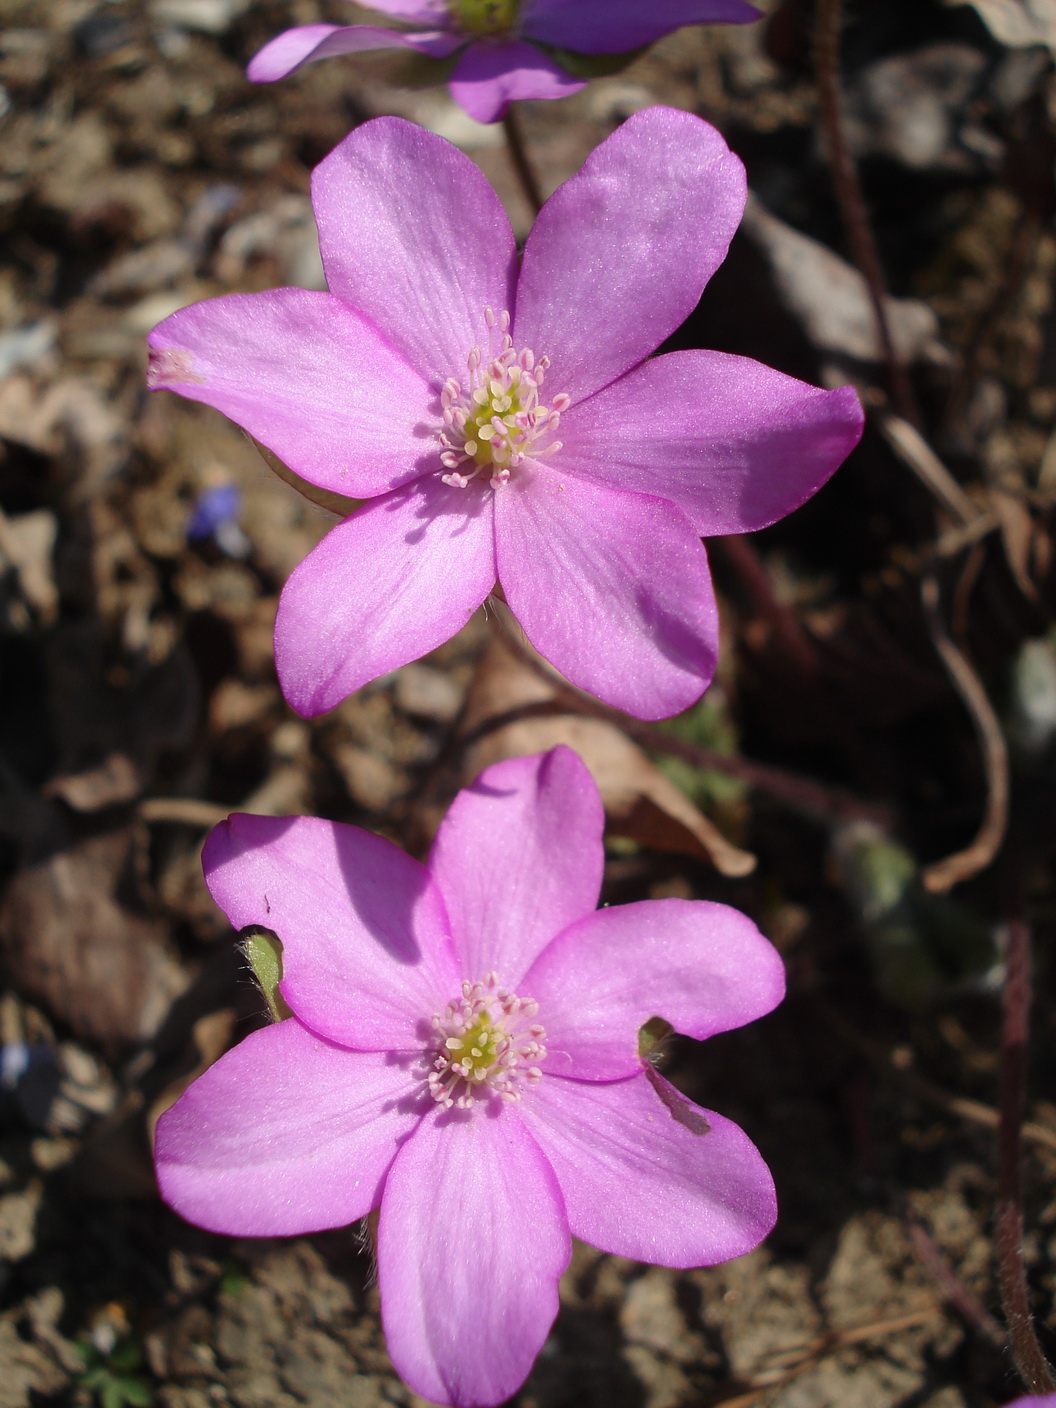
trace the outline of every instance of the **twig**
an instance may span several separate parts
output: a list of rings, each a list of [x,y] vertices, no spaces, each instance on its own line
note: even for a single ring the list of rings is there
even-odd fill
[[[996,1108],[971,1098],[952,1095],[916,1072],[896,1065],[889,1054],[878,1048],[853,1025],[825,1004],[815,1003],[815,1007],[820,1016],[841,1039],[861,1056],[881,1075],[895,1080],[915,1096],[969,1123],[997,1131],[1001,1115]],[[1056,1130],[1033,1121],[1025,1121],[1020,1133],[1032,1143],[1056,1152]]]
[[[883,409],[874,411],[874,420],[884,437],[899,456],[962,528],[974,526],[982,514],[914,425],[901,417]]]
[[[1056,1380],[1043,1352],[1034,1327],[1022,1250],[1023,1225],[1022,1212],[1021,1133],[1026,1105],[1026,1065],[1030,988],[1030,930],[1024,919],[1017,917],[1008,924],[1005,976],[1002,1000],[1001,1058],[997,1168],[998,1187],[995,1234],[999,1287],[1015,1364],[1022,1381],[1030,1393],[1048,1393],[1056,1389]]]
[[[779,1356],[793,1361],[787,1367],[761,1371],[755,1377],[755,1384],[730,1396],[707,1397],[708,1408],[750,1408],[762,1395],[786,1384],[799,1375],[815,1367],[826,1358],[856,1344],[916,1327],[940,1316],[942,1312],[936,1305],[913,1312],[841,1331],[832,1331],[819,1337],[809,1344],[777,1352]]]
[[[801,675],[809,680],[819,675],[819,658],[813,643],[794,613],[777,598],[771,580],[752,543],[744,535],[734,534],[711,540],[708,549],[723,556],[737,574],[755,604],[776,632],[786,653]]]
[[[538,214],[544,202],[538,180],[529,160],[519,120],[515,115],[514,108],[511,104],[502,120],[510,157],[523,190],[534,214]]]
[[[962,1318],[983,1339],[999,1350],[1006,1350],[1008,1343],[1007,1335],[1001,1326],[964,1284],[953,1270],[925,1227],[912,1210],[906,1211],[906,1222],[911,1242],[919,1260],[935,1281],[945,1297]]]
[[[987,800],[982,822],[975,838],[966,848],[926,868],[921,876],[925,887],[933,893],[944,893],[958,883],[974,875],[991,863],[1000,848],[1007,828],[1009,795],[1009,767],[1007,746],[999,721],[982,684],[970,663],[948,634],[940,612],[938,580],[933,573],[927,572],[921,580],[921,594],[925,617],[934,646],[972,719],[982,752],[987,786]]]
[[[207,801],[192,798],[150,797],[142,800],[138,807],[139,816],[146,822],[176,822],[198,827],[210,828],[226,820],[231,813],[231,808]]]
[[[832,170],[835,192],[853,259],[867,286],[875,317],[879,343],[892,402],[901,417],[912,424],[920,424],[920,418],[912,388],[893,339],[885,301],[885,282],[856,167],[846,138],[843,99],[840,82],[840,30],[842,15],[842,0],[817,0],[814,48],[820,115]]]

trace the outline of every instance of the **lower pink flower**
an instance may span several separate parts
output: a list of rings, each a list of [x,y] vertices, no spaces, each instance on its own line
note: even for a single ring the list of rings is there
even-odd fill
[[[614,1254],[675,1267],[714,1264],[752,1250],[771,1229],[776,1215],[773,1182],[755,1147],[735,1124],[690,1103],[640,1060],[638,1029],[656,1015],[697,1040],[742,1025],[770,1011],[783,996],[783,968],[777,953],[744,915],[722,904],[667,899],[596,910],[602,874],[602,811],[596,787],[578,755],[561,749],[497,764],[454,800],[425,866],[359,828],[311,818],[231,817],[207,841],[203,864],[211,893],[234,925],[271,927],[284,943],[282,992],[294,1016],[250,1036],[195,1082],[158,1124],[155,1158],[163,1197],[190,1221],[230,1235],[294,1235],[348,1224],[381,1205],[377,1248],[383,1321],[392,1361],[413,1390],[437,1402],[486,1408],[507,1398],[523,1382],[552,1325],[573,1234]]]

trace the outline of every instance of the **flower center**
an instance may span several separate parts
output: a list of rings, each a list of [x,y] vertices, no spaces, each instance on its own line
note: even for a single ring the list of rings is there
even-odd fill
[[[515,350],[509,333],[510,315],[505,311],[497,315],[490,307],[484,311],[490,341],[499,348],[490,347],[486,365],[480,347],[473,347],[467,358],[469,381],[465,389],[455,377],[447,379],[440,394],[445,427],[440,434],[442,464],[449,472],[441,476],[444,483],[461,489],[480,474],[489,471],[492,488],[504,484],[527,457],[555,453],[562,443],[552,437],[571,399],[563,393],[555,396],[549,406],[540,403],[539,395],[550,360],[545,355],[537,360],[531,349]]]
[[[522,999],[499,986],[494,972],[481,982],[463,982],[462,994],[431,1019],[437,1041],[436,1054],[428,1080],[431,1095],[445,1108],[471,1108],[477,1099],[495,1095],[509,1101],[520,1100],[524,1087],[534,1085],[542,1076],[537,1064],[546,1057],[544,1028],[532,1022],[538,1007],[532,999]]]
[[[486,36],[505,34],[511,31],[517,23],[521,0],[450,0],[449,9],[456,27],[469,34]]]

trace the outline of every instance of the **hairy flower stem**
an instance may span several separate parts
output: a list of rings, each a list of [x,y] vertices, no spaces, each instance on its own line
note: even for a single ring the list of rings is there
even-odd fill
[[[995,1236],[1000,1293],[1016,1368],[1029,1393],[1047,1393],[1056,1390],[1056,1378],[1043,1352],[1034,1328],[1022,1251],[1023,1220],[1022,1213],[1021,1133],[1025,1110],[1026,1059],[1030,986],[1030,930],[1024,919],[1016,917],[1008,926],[1005,981],[1003,989],[1000,1082],[1000,1115],[997,1156],[998,1187]]]
[[[510,157],[527,200],[534,214],[538,214],[542,206],[544,200],[534,171],[529,160],[519,120],[515,115],[514,108],[511,104],[502,120]]]
[[[895,347],[885,302],[885,281],[856,166],[847,141],[843,97],[840,82],[840,29],[842,17],[842,0],[817,0],[814,41],[814,51],[820,115],[833,176],[835,192],[853,260],[866,283],[875,318],[891,403],[902,418],[917,426],[921,423],[919,409],[904,365]]]

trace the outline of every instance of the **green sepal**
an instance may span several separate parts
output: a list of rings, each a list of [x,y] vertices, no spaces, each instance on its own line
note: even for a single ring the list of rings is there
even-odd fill
[[[585,54],[575,51],[551,46],[537,45],[543,48],[568,72],[577,78],[590,79],[612,76],[623,71],[646,51],[648,45],[618,54]]]
[[[638,1035],[638,1055],[644,1061],[648,1061],[653,1054],[657,1052],[657,1047],[675,1032],[672,1025],[660,1017],[653,1017],[640,1028]]]
[[[274,1021],[281,1021],[293,1016],[292,1011],[277,988],[283,977],[282,944],[276,933],[261,926],[250,925],[240,931],[240,939],[243,952],[264,997]]]

